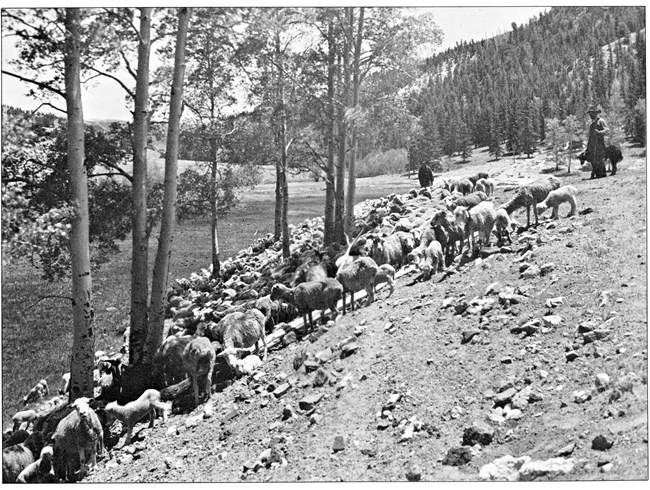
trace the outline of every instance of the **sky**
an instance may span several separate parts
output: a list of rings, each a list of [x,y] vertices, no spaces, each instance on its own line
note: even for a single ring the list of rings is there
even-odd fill
[[[433,13],[435,22],[443,30],[444,36],[440,51],[455,46],[458,41],[477,41],[510,31],[512,22],[516,22],[518,26],[527,23],[530,19],[550,9],[550,7],[528,6],[465,6],[461,7],[421,7]],[[114,81],[104,80],[95,84],[82,92],[82,103],[86,120],[107,119],[130,120],[131,116],[124,101],[124,92]],[[2,75],[2,103],[33,110],[41,103],[25,95],[29,88],[26,84],[10,76]],[[6,65],[7,60],[16,57],[17,53],[8,39],[2,37],[2,68],[13,70]],[[63,106],[65,101],[59,100],[58,105]],[[363,2],[356,2],[355,6],[363,4]],[[377,6],[379,2],[374,2],[371,6]]]

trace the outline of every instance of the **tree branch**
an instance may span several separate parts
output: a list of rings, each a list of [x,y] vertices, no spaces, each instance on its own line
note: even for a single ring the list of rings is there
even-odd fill
[[[109,177],[120,176],[127,178],[131,183],[133,179],[132,176],[121,169],[117,168],[115,168],[116,172],[108,172],[102,173],[88,174],[88,178],[91,178],[103,176]]]
[[[36,85],[44,89],[49,90],[58,95],[65,98],[66,97],[66,93],[46,83],[37,81],[2,69],[2,73],[16,78],[22,81]]]
[[[48,295],[40,298],[33,304],[28,307],[24,310],[25,312],[29,310],[45,299],[49,299],[53,298],[64,299],[71,301],[70,302],[74,301],[72,297],[65,296],[59,295]]]
[[[119,52],[125,64],[125,68],[130,75],[135,79],[137,79],[137,75],[135,71],[132,68],[130,63],[123,50],[120,48]]]
[[[83,63],[84,68],[88,69],[95,72],[100,75],[102,75],[115,81],[127,92],[127,94],[133,98],[135,98],[135,95],[131,89],[125,85],[125,83],[115,76],[97,69],[97,68],[84,64]]]
[[[43,102],[31,113],[32,117],[35,114],[39,111],[41,107],[45,106],[49,106],[52,108],[65,114],[67,113],[67,111],[58,107],[57,107],[52,104],[48,102]]]

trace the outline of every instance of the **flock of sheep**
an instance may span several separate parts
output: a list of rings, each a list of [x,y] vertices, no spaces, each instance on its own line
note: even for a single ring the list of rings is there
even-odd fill
[[[267,354],[266,328],[278,322],[279,314],[287,304],[303,317],[303,334],[314,328],[312,311],[329,309],[334,320],[339,313],[338,302],[342,300],[342,314],[346,313],[346,297],[350,294],[350,309],[355,309],[354,292],[365,290],[369,304],[374,302],[376,285],[386,282],[392,295],[396,270],[412,263],[420,272],[420,279],[425,280],[479,254],[482,248],[489,245],[493,232],[498,243],[511,242],[511,233],[518,225],[511,217],[514,211],[525,208],[529,227],[531,207],[537,224],[540,215],[552,207],[553,218],[558,218],[558,207],[564,203],[570,204],[570,216],[576,213],[576,189],[571,186],[561,187],[558,178],[549,176],[518,187],[512,198],[500,206],[495,206],[494,195],[495,182],[484,172],[454,181],[441,180],[430,187],[412,191],[404,197],[393,195],[383,199],[387,209],[410,207],[413,212],[406,218],[391,221],[387,213],[373,212],[365,223],[357,223],[357,229],[372,228],[359,234],[347,247],[313,247],[293,273],[292,280],[273,284],[268,294],[251,300],[246,307],[237,306],[227,309],[218,321],[201,321],[186,329],[172,328],[154,358],[156,383],[162,390],[189,377],[193,402],[197,406],[202,399],[210,399],[216,369],[240,375],[250,373],[261,366]],[[148,415],[152,427],[158,411],[165,418],[171,407],[161,401],[161,391],[149,388],[136,400],[120,406],[114,389],[121,380],[120,359],[97,353],[96,399],[80,398],[68,407],[64,402],[70,375],[64,375],[64,386],[59,397],[49,402],[58,404],[39,411],[25,410],[14,415],[14,428],[3,435],[3,482],[79,481],[96,463],[96,455],[102,452],[105,438],[114,420],[119,420],[127,432],[125,444],[130,444],[134,425]],[[49,394],[48,382],[41,380],[24,399],[25,405],[37,403]],[[174,310],[182,301],[171,296],[170,303]],[[255,348],[257,354],[244,356]]]

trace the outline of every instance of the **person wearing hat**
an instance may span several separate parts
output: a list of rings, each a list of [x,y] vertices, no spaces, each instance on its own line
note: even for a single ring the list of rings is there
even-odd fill
[[[609,130],[605,121],[599,115],[601,111],[601,107],[592,105],[588,108],[587,113],[591,119],[591,123],[589,127],[588,140],[586,151],[587,160],[591,162],[592,166],[591,178],[598,178],[606,176],[604,159],[605,155],[605,142],[604,138]]]
[[[434,179],[434,175],[432,169],[423,161],[420,166],[418,173],[418,177],[421,187],[428,187],[432,185]]]

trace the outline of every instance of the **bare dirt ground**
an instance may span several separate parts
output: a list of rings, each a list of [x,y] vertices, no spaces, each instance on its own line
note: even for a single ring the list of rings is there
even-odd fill
[[[567,219],[568,208],[561,206],[559,221],[543,220],[538,227],[514,235],[511,252],[500,251],[466,264],[443,281],[440,273],[427,282],[416,282],[417,272],[401,277],[390,299],[383,290],[375,303],[339,318],[335,325],[316,339],[306,339],[270,352],[262,373],[238,380],[210,400],[215,415],[204,420],[202,406],[189,414],[172,415],[164,426],[159,419],[154,429],[138,424],[133,444],[122,449],[123,440],[102,458],[88,482],[150,482],[441,481],[479,481],[482,467],[504,456],[529,457],[535,461],[558,460],[512,478],[544,480],[648,480],[646,173],[645,152],[624,147],[625,158],[616,176],[593,180],[574,163],[573,173],[557,172],[559,179],[578,188],[578,215]],[[499,183],[494,200],[501,204],[513,194],[506,185],[540,177],[551,164],[530,160],[490,162],[490,171]],[[307,352],[309,362],[294,370],[294,359]],[[464,167],[447,175],[471,174],[478,168]],[[525,225],[525,212],[516,218]]]

